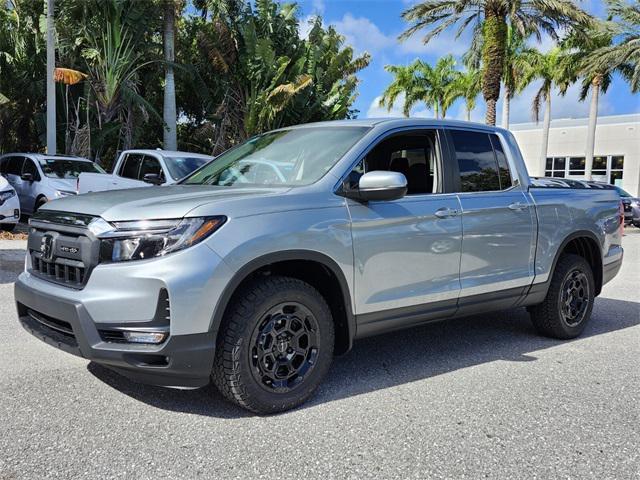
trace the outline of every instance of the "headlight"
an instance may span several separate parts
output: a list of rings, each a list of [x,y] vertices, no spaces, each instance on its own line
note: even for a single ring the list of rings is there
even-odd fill
[[[74,191],[57,190],[55,193],[55,196],[59,198],[60,197],[64,197],[68,196],[75,195],[78,193]]]
[[[0,202],[3,202],[16,195],[16,193],[14,190],[10,190],[8,191],[0,192]]]
[[[226,217],[220,216],[216,217],[199,217],[174,220],[162,220],[119,222],[112,223],[113,228],[109,229],[105,228],[107,222],[100,220],[101,225],[96,225],[95,230],[102,231],[97,235],[101,240],[101,251],[100,256],[102,261],[115,262],[146,259],[161,256],[190,247],[202,241],[218,229],[226,221]]]

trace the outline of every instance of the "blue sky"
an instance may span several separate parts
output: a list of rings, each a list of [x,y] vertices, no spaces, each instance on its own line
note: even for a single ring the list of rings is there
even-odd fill
[[[377,99],[392,78],[383,68],[388,64],[406,64],[418,57],[433,64],[442,55],[450,54],[460,57],[469,47],[469,35],[456,39],[453,31],[446,32],[424,46],[419,35],[400,44],[396,37],[407,27],[400,15],[414,0],[299,0],[303,24],[312,16],[318,14],[322,16],[325,24],[332,24],[358,52],[368,51],[372,56],[371,65],[358,74],[361,81],[359,89],[360,94],[354,107],[360,111],[359,117],[389,116],[387,112],[377,106]],[[616,78],[606,94],[600,97],[600,115],[640,112],[640,95],[631,93],[627,84],[621,78]],[[588,117],[588,102],[578,102],[579,85],[574,85],[564,97],[554,96],[552,103],[552,118]],[[511,110],[511,123],[531,121],[530,104],[537,86],[535,82],[513,100]],[[580,4],[593,15],[604,16],[606,12],[602,0],[585,0]],[[453,118],[464,118],[464,111],[461,100],[448,111],[447,116]],[[484,117],[484,102],[479,98],[472,120],[482,121]],[[411,113],[415,116],[434,116],[424,105],[418,105]],[[554,45],[551,39],[546,38],[538,48],[546,51]],[[400,116],[400,104],[391,114]],[[498,119],[500,119],[501,103],[498,107]]]

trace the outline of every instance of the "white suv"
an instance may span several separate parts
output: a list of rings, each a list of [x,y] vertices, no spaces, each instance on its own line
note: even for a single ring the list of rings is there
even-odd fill
[[[18,223],[20,216],[20,204],[15,189],[10,185],[6,179],[0,176],[0,230],[8,231],[12,231]]]

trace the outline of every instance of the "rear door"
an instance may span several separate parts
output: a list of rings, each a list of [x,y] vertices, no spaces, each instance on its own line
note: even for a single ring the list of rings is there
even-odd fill
[[[434,129],[424,129],[392,134],[375,144],[353,170],[349,182],[356,183],[362,174],[374,170],[388,170],[400,172],[407,178],[408,192],[404,198],[393,201],[371,201],[364,203],[353,200],[346,200],[352,223],[352,233],[355,263],[355,300],[359,334],[365,335],[422,322],[433,317],[441,318],[454,314],[460,288],[459,273],[462,228],[459,203],[456,193],[444,193],[442,168],[443,146],[441,140],[442,132]]]
[[[516,303],[533,280],[534,266],[536,221],[534,208],[517,178],[499,136],[485,131],[459,130],[452,129],[447,131],[455,175],[453,186],[461,204],[463,238],[460,271],[461,288],[458,315],[477,311],[481,309],[508,308]]]

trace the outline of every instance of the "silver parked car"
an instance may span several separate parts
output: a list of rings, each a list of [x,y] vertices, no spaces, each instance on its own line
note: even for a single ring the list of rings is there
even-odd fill
[[[105,173],[103,169],[90,160],[81,157],[39,154],[35,153],[10,153],[0,157],[0,174],[4,176],[17,192],[23,214],[31,215],[47,202],[55,199],[76,194],[78,176],[84,172]]]
[[[547,181],[532,182],[513,135],[506,130],[463,122],[420,119],[371,119],[320,123],[285,128],[256,136],[201,167],[176,185],[93,193],[62,199],[45,206],[32,218],[25,267],[14,286],[19,322],[37,338],[57,348],[104,365],[134,380],[170,387],[195,388],[213,381],[228,399],[254,412],[271,413],[295,407],[311,396],[329,370],[333,355],[347,352],[355,339],[436,320],[526,306],[539,333],[559,339],[575,338],[584,330],[601,287],[618,273],[623,259],[621,202],[615,190],[551,186]]]

